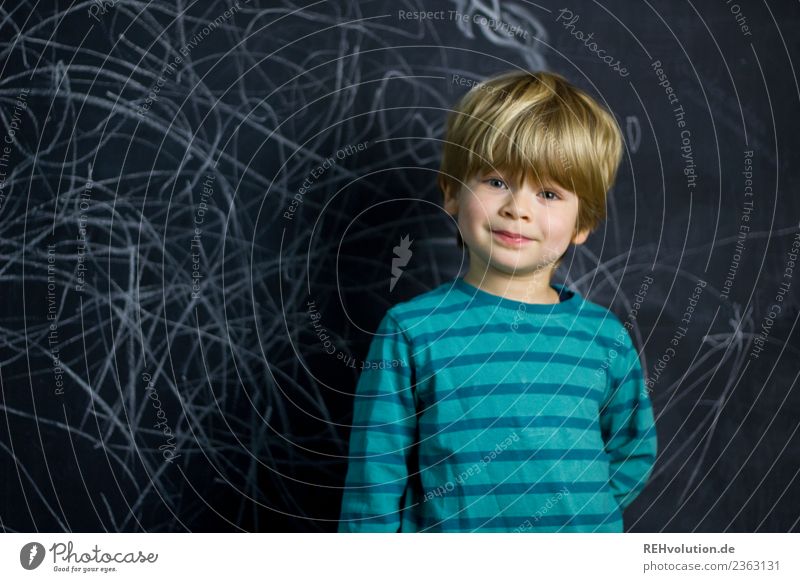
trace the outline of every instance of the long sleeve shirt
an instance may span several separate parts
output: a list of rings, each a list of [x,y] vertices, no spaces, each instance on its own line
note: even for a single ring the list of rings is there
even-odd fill
[[[347,471],[338,531],[344,532],[623,532],[622,512],[643,489],[656,461],[657,443],[653,411],[637,353],[625,327],[614,314],[563,285],[551,285],[559,294],[559,304],[530,304],[491,294],[458,278],[388,310],[374,335],[356,389]]]

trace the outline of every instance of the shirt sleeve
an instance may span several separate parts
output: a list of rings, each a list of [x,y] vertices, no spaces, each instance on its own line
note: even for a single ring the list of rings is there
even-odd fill
[[[657,454],[657,439],[653,411],[638,354],[627,332],[624,328],[624,341],[618,353],[608,351],[612,358],[609,368],[610,374],[607,393],[600,411],[601,430],[606,452],[610,457],[610,486],[622,511],[636,498],[644,487],[654,466]]]
[[[349,442],[349,461],[339,523],[339,532],[398,532],[401,525],[401,505],[408,479],[411,450],[415,443],[417,422],[413,386],[412,345],[391,314],[387,312],[373,338],[356,387],[352,429]]]

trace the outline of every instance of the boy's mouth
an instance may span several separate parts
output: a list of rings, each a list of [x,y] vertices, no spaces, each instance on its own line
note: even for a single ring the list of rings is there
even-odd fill
[[[520,246],[532,242],[534,240],[519,234],[501,230],[492,230],[494,237],[499,241],[516,246]]]

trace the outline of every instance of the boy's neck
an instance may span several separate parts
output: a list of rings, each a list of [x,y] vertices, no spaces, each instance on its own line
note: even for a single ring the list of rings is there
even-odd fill
[[[491,270],[480,272],[471,268],[463,278],[465,282],[470,284],[490,294],[521,302],[535,304],[550,304],[559,303],[560,299],[557,291],[551,287],[550,283],[552,272],[539,272],[529,275],[510,275]]]

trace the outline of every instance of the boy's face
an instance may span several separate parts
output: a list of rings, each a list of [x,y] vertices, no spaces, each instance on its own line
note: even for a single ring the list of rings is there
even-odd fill
[[[539,277],[544,272],[548,283],[555,269],[555,263],[571,244],[584,244],[590,231],[575,232],[575,226],[577,221],[579,202],[577,195],[555,184],[511,184],[497,171],[472,178],[457,192],[444,192],[446,212],[456,217],[465,244],[470,250],[470,273],[482,273],[479,278],[499,279]],[[524,238],[504,236],[501,230]]]

